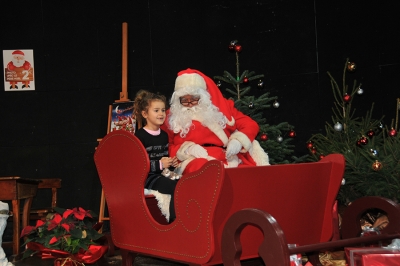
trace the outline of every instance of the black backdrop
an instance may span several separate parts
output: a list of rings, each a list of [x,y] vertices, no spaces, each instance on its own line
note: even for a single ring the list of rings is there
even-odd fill
[[[101,188],[93,161],[93,156],[98,138],[105,136],[107,125],[108,105],[118,99],[121,88],[122,22],[128,22],[128,90],[130,99],[142,88],[161,92],[169,97],[172,92],[176,75],[182,69],[195,68],[210,76],[222,75],[224,70],[235,73],[235,56],[228,51],[229,41],[237,39],[243,47],[240,57],[241,70],[249,69],[264,75],[265,89],[259,90],[255,83],[253,94],[258,95],[267,91],[279,97],[280,108],[271,110],[266,114],[270,124],[286,121],[295,126],[297,136],[294,142],[297,156],[306,154],[305,142],[313,133],[324,132],[325,121],[330,121],[333,99],[327,71],[329,71],[341,82],[343,67],[347,57],[357,64],[357,71],[348,76],[363,83],[364,93],[353,102],[361,116],[375,103],[374,117],[386,116],[386,124],[395,116],[396,100],[400,95],[398,88],[400,53],[398,4],[393,1],[369,4],[364,1],[342,1],[236,0],[190,1],[134,0],[107,1],[101,0],[67,1],[23,0],[19,1],[3,1],[1,7],[0,50],[34,49],[35,78],[36,90],[24,92],[19,91],[5,92],[2,84],[0,90],[0,151],[1,157],[0,176],[19,176],[29,178],[59,177],[63,179],[63,187],[59,195],[59,206],[68,207],[81,206],[98,212]],[[33,204],[40,205],[43,197],[38,195]]]

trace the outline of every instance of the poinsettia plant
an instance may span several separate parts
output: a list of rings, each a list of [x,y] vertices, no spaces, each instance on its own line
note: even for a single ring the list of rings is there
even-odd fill
[[[87,211],[80,207],[71,209],[55,208],[56,213],[52,214],[45,221],[41,220],[37,221],[35,226],[26,226],[21,233],[21,237],[26,237],[24,245],[28,244],[29,242],[34,242],[40,244],[44,247],[50,249],[64,251],[70,254],[75,254],[82,250],[88,250],[90,245],[97,245],[96,240],[98,240],[104,235],[98,232],[96,225],[97,221],[93,218],[98,216],[89,210]],[[23,257],[29,256],[38,251],[36,250],[30,250],[28,245]]]

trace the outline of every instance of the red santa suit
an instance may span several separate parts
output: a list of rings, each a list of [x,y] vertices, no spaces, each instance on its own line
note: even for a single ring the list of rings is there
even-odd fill
[[[187,133],[182,136],[181,132],[174,132],[173,123],[170,123],[171,113],[171,108],[167,112],[167,118],[162,128],[169,134],[169,150],[170,156],[176,156],[182,162],[181,167],[185,172],[191,172],[200,168],[206,161],[215,159],[223,161],[226,167],[265,165],[269,165],[269,161],[268,156],[261,147],[255,138],[259,131],[259,126],[253,119],[236,109],[232,100],[228,100],[224,98],[214,81],[199,71],[191,69],[187,69],[178,73],[178,76],[176,80],[174,93],[171,100],[171,106],[181,97],[185,95],[199,95],[205,91],[209,94],[212,105],[218,108],[217,110],[223,114],[227,121],[224,127],[217,123],[210,123],[202,118],[201,112],[192,118],[192,124]],[[226,149],[229,143],[233,139],[239,141],[242,147],[239,153],[226,159]],[[196,144],[202,146],[208,154],[207,158],[197,158],[192,155],[187,153],[187,149]],[[172,110],[176,112],[181,110]]]
[[[25,70],[29,70],[31,68],[31,64],[26,60],[24,59],[24,55],[25,56],[23,52],[19,50],[15,50],[12,54],[14,58],[12,62],[11,60],[7,65],[8,70],[13,71],[18,68],[21,68]],[[16,83],[17,85],[17,81],[10,81],[11,88],[17,88]],[[26,88],[29,87],[29,80],[25,81],[23,81],[24,84],[22,88]],[[19,62],[19,64],[16,63]],[[15,63],[14,61],[15,59]]]

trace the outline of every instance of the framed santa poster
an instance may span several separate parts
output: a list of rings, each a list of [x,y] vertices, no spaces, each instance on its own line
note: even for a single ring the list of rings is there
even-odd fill
[[[116,130],[123,130],[131,132],[133,134],[135,133],[136,125],[136,119],[135,115],[133,111],[134,107],[134,101],[128,101],[126,102],[117,102],[113,103],[110,107],[109,114],[109,132]]]
[[[33,50],[3,50],[3,54],[4,84],[5,91],[30,91],[35,90],[34,71]]]

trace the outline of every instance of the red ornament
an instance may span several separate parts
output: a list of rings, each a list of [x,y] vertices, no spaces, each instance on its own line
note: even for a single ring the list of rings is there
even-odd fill
[[[317,152],[318,151],[314,148],[312,148],[311,151],[311,153],[316,154]]]
[[[313,147],[313,144],[310,140],[307,144],[307,148],[310,149],[314,148]]]
[[[368,138],[367,138],[364,136],[363,135],[359,141],[360,141],[360,144],[365,145],[368,143]]]
[[[367,136],[371,138],[375,135],[375,133],[372,129],[367,132]]]
[[[242,48],[242,46],[240,45],[235,45],[234,49],[235,49],[236,52],[241,52]]]
[[[268,140],[268,135],[264,133],[260,136],[260,138],[263,142],[264,141]]]
[[[246,77],[244,77],[243,80],[244,83],[248,83],[249,81],[250,80]]]
[[[397,131],[393,128],[389,131],[389,135],[392,137],[395,137],[397,135]]]
[[[349,102],[351,100],[351,96],[346,93],[343,97],[343,99],[345,102]]]
[[[319,157],[319,159],[323,159],[325,156],[326,155],[320,154]]]
[[[296,136],[296,132],[294,130],[290,130],[292,131],[289,131],[289,137],[294,138]]]

